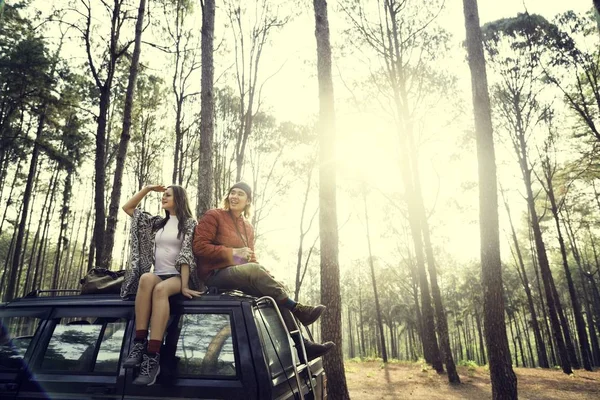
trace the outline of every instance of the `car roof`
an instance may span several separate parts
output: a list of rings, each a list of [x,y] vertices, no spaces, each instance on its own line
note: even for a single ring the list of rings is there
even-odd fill
[[[123,299],[117,294],[94,294],[56,295],[52,296],[43,291],[34,291],[24,297],[18,298],[6,303],[0,303],[0,310],[11,308],[49,306],[63,306],[67,305],[77,307],[103,307],[108,306],[121,307],[134,305],[134,299]],[[228,292],[219,294],[203,294],[202,296],[192,299],[185,299],[181,296],[175,301],[183,301],[184,305],[195,305],[225,307],[235,306],[240,307],[242,303],[251,303],[255,302],[256,298],[239,292]]]

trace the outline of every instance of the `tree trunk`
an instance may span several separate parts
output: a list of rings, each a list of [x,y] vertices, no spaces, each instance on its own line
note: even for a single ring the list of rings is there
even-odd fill
[[[63,194],[63,200],[60,212],[60,228],[58,242],[56,246],[55,254],[53,278],[51,289],[59,289],[60,266],[62,261],[62,257],[65,247],[67,247],[69,238],[67,238],[64,234],[67,228],[67,218],[70,212],[70,208],[69,206],[71,198],[72,182],[73,169],[68,169],[65,180]]]
[[[0,222],[0,236],[2,233],[3,226],[5,221],[9,206],[13,205],[13,198],[12,198],[15,186],[18,178],[20,174],[21,166],[21,159],[19,159],[15,172],[15,173],[9,193],[4,210],[3,214],[2,219]]]
[[[575,239],[570,228],[570,220],[569,223],[563,218],[563,223],[565,226],[571,249],[577,265],[582,287],[587,322],[589,331],[594,363],[595,366],[600,366],[600,345],[598,339],[598,333],[600,333],[600,313],[597,314],[597,323],[594,325],[594,313],[590,305],[591,304],[596,305],[592,298],[588,293],[586,281],[586,274],[583,269],[583,267],[575,241]],[[592,249],[597,263],[597,255],[596,250],[589,225],[588,226],[588,232],[592,246]]]
[[[481,326],[481,322],[479,312],[478,313],[476,309],[475,312],[475,316],[477,328],[477,334],[478,332],[481,360],[480,365],[484,365],[487,364],[485,352],[485,345]]]
[[[28,264],[30,267],[35,264],[33,279],[31,285],[32,290],[40,289],[37,285],[40,273],[39,264],[38,260],[41,253],[40,249],[42,245],[41,235],[43,234],[44,218],[47,218],[48,213],[47,208],[50,195],[51,191],[49,187],[44,200],[37,225],[36,233],[34,239],[34,241],[28,261]],[[54,173],[50,182],[50,186],[54,186]],[[26,287],[30,285],[26,280]],[[36,260],[34,264],[34,256]],[[29,280],[29,273],[28,278]]]
[[[510,334],[512,339],[514,352],[514,362],[516,367],[519,367],[518,356],[518,354],[516,336],[513,330],[513,318],[511,318],[509,314],[508,317]]]
[[[40,245],[38,249],[38,254],[36,258],[36,269],[40,269],[41,283],[38,287],[39,289],[43,289],[46,276],[46,269],[47,265],[46,261],[46,257],[49,239],[48,233],[50,228],[50,223],[54,214],[54,210],[56,190],[58,186],[57,183],[59,172],[58,168],[56,168],[51,180],[49,201],[47,213],[44,216],[45,218],[42,231],[42,236],[40,241]]]
[[[384,363],[388,363],[387,347],[386,347],[383,323],[382,319],[378,293],[373,260],[371,245],[369,223],[368,212],[366,198],[366,187],[363,187],[363,198],[365,214],[366,232],[369,255],[369,262],[371,274],[376,311],[377,317],[377,321],[379,332],[382,358]]]
[[[213,149],[214,127],[214,62],[213,58],[214,40],[215,8],[215,0],[205,0],[203,8],[202,36],[201,45],[202,52],[201,91],[200,152],[198,171],[198,198],[196,214],[199,217],[213,205],[214,178],[213,173]]]
[[[585,307],[587,323],[589,329],[593,359],[594,366],[600,366],[600,345],[598,340],[597,332],[594,324],[592,311],[590,307],[590,301],[588,296],[587,287],[582,269],[580,265],[578,265],[579,272],[584,298],[583,302]]]
[[[572,374],[571,366],[558,315],[556,303],[560,300],[554,296],[553,288],[553,282],[544,244],[537,214],[535,207],[535,201],[531,187],[531,183],[527,178],[526,172],[524,175],[527,194],[527,199],[538,261],[546,298],[546,303],[554,340],[558,349],[559,361],[564,373],[568,374]]]
[[[535,368],[536,366],[536,362],[533,354],[533,350],[531,344],[531,340],[527,323],[525,308],[525,307],[522,303],[522,308],[521,313],[522,319],[521,323],[524,334],[530,360],[531,360],[530,365],[531,367]],[[538,363],[539,365],[539,360]]]
[[[408,108],[408,97],[405,80],[401,77],[404,66],[402,60],[402,46],[398,30],[398,23],[396,16],[399,11],[391,4],[385,3],[385,10],[391,29],[387,29],[387,40],[391,43],[388,56],[393,62],[394,66],[388,70],[393,84],[393,94],[397,117],[401,122],[397,124],[400,152],[400,167],[408,209],[408,218],[417,264],[421,293],[422,315],[422,327],[421,336],[423,343],[425,360],[439,373],[444,371],[436,335],[436,330],[433,310],[425,266],[419,199],[419,193],[416,186],[413,182],[416,172],[411,164],[411,143],[413,131],[413,124],[411,114]]]
[[[110,200],[109,211],[106,223],[106,228],[104,236],[104,247],[101,259],[98,258],[100,267],[110,269],[112,260],[112,255],[114,244],[114,239],[118,218],[119,206],[121,195],[123,173],[127,154],[127,150],[130,139],[131,119],[134,94],[136,85],[141,48],[141,42],[146,4],[146,0],[140,0],[135,31],[135,37],[133,54],[129,71],[128,84],[126,92],[123,115],[123,126],[116,158],[116,163]]]
[[[581,309],[571,274],[568,262],[567,252],[562,233],[558,207],[554,192],[549,158],[546,154],[543,164],[546,183],[545,188],[550,202],[552,214],[555,222],[563,265],[567,282],[572,309],[574,314],[583,365],[586,370],[592,371],[591,358],[591,353],[588,340],[586,327],[581,313]],[[571,353],[571,362],[573,362]],[[567,328],[565,332],[569,332]]]
[[[513,242],[517,256],[523,285],[527,298],[527,302],[532,320],[532,328],[533,328],[536,345],[537,356],[540,367],[545,368],[549,368],[549,366],[545,344],[542,338],[530,286],[518,240],[515,231],[508,202],[504,197],[504,202],[509,220]]]
[[[21,287],[22,277],[24,270],[24,266],[28,248],[30,252],[30,257],[34,250],[35,244],[35,240],[33,246],[30,245],[29,242],[31,238],[31,225],[33,218],[34,210],[37,196],[40,171],[42,170],[43,161],[40,161],[40,165],[36,168],[36,172],[32,192],[32,197],[31,202],[32,206],[31,209],[27,224],[25,240],[22,246],[23,252],[19,266],[18,278],[17,279],[16,288],[22,288]],[[23,287],[23,295],[27,294],[26,287],[26,281]],[[51,180],[47,193],[49,193],[51,188],[53,184]],[[14,292],[18,296],[18,289]],[[27,278],[29,275],[27,273]]]
[[[548,322],[549,318],[548,319],[547,308],[544,301],[544,295],[542,289],[542,284],[535,256],[535,251],[532,238],[530,238],[531,242],[531,249],[532,259],[534,271],[536,275],[536,283],[539,299],[543,320],[543,326],[548,342],[550,354],[550,359],[549,361],[550,365],[556,365],[558,364],[556,356],[555,344],[550,329]],[[531,237],[531,231],[530,234]]]
[[[319,142],[319,157],[320,161],[319,172],[319,205],[321,268],[321,300],[328,308],[321,319],[321,331],[323,340],[333,340],[337,345],[323,361],[324,367],[328,378],[327,393],[332,399],[343,400],[350,398],[345,377],[342,350],[340,278],[338,256],[338,234],[336,200],[335,136],[335,116],[330,39],[326,0],[313,0],[315,19],[315,33],[317,45],[317,67],[319,87],[319,120],[318,124]]]
[[[94,250],[91,254],[90,265],[93,265],[94,261],[93,254],[94,252],[98,264],[103,259],[105,224],[105,207],[104,190],[106,178],[105,163],[106,153],[105,155],[106,137],[107,111],[110,105],[110,88],[102,87],[100,90],[101,94],[100,96],[98,125],[96,133],[95,162],[95,181],[94,194],[95,216],[93,242]]]
[[[449,382],[459,384],[460,380],[451,351],[449,340],[447,318],[440,291],[437,280],[437,270],[435,262],[428,223],[421,193],[420,180],[417,164],[416,155],[413,158],[413,170],[415,186],[415,190],[418,197],[418,204],[420,209],[421,227],[431,286],[431,292],[434,301],[437,325],[437,330],[440,343],[441,354],[444,359],[446,366]],[[413,148],[413,155],[417,150]]]
[[[37,166],[40,148],[40,143],[42,136],[46,118],[45,105],[43,105],[41,114],[38,118],[38,125],[30,163],[28,176],[25,189],[22,196],[23,200],[22,210],[15,243],[11,266],[9,272],[7,284],[3,300],[6,302],[13,300],[16,292],[16,279],[21,256],[23,243],[29,210],[29,206],[32,195],[33,184]]]
[[[504,319],[504,302],[502,282],[502,268],[500,254],[498,214],[497,183],[492,122],[486,70],[478,11],[477,0],[463,0],[464,10],[468,59],[471,75],[477,144],[479,184],[479,194],[482,278],[484,309],[484,328],[489,360],[493,399],[517,399],[517,379],[510,363],[510,354]]]

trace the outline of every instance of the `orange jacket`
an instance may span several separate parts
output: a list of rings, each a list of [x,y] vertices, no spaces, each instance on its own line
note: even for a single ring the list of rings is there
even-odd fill
[[[254,231],[252,226],[242,215],[237,220],[238,229],[243,238],[247,238],[246,243],[240,238],[236,230],[232,216],[227,210],[221,209],[211,209],[206,212],[199,221],[196,227],[193,242],[193,252],[196,258],[198,276],[201,280],[205,280],[213,270],[220,269],[249,262],[258,262],[254,256],[250,260],[234,259],[233,254],[233,248],[237,248],[248,247],[254,251]]]

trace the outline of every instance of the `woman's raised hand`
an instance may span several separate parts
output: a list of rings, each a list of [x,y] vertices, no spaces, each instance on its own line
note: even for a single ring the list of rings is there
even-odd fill
[[[161,192],[165,192],[167,188],[166,186],[162,185],[147,185],[145,188],[149,191]]]
[[[160,192],[165,192],[167,188],[163,185],[148,185],[138,192],[121,207],[129,216],[133,216],[134,211],[143,198],[151,191]]]

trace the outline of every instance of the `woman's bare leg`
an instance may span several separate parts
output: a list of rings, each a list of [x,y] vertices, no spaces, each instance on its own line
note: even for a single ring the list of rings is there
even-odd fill
[[[147,330],[152,309],[152,294],[156,285],[162,282],[162,281],[159,277],[152,273],[144,273],[140,278],[140,280],[135,301],[135,312],[136,318],[135,320],[136,330]]]
[[[181,278],[177,276],[168,279],[157,284],[152,293],[152,312],[150,322],[151,329],[150,336],[150,340],[158,340],[162,341],[166,327],[170,312],[169,297],[175,294],[180,293],[181,289]]]

